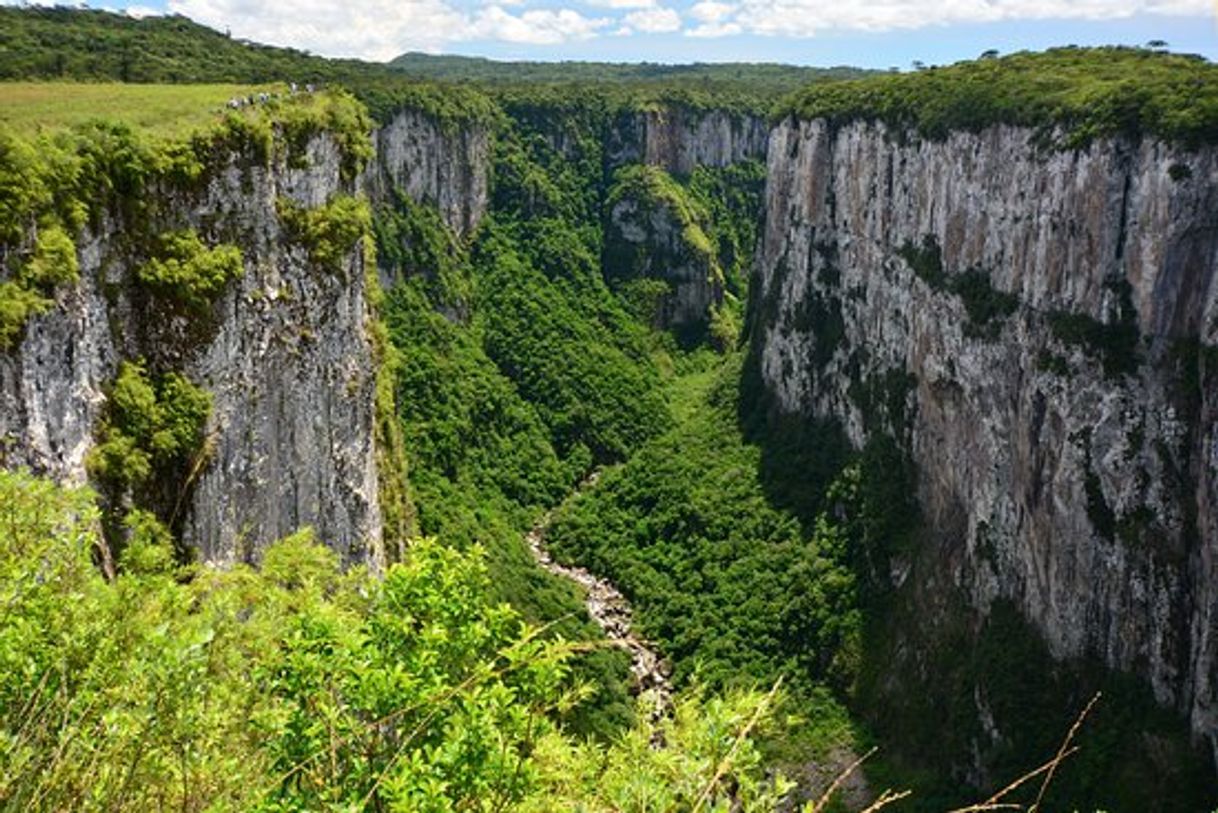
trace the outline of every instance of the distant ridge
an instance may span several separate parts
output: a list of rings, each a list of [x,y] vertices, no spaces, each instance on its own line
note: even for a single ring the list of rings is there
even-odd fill
[[[709,63],[671,64],[647,62],[627,63],[577,61],[546,62],[536,61],[501,61],[478,57],[407,52],[390,61],[389,66],[412,75],[434,79],[502,83],[537,82],[557,83],[576,82],[608,83],[667,80],[753,83],[779,90],[793,90],[815,81],[859,78],[875,72],[846,66],[823,68],[771,63]]]
[[[820,80],[857,78],[870,72],[848,67],[816,68],[764,63],[689,64],[569,62],[501,62],[479,57],[406,53],[387,63],[325,58],[301,50],[264,45],[232,37],[179,15],[134,17],[112,11],[58,7],[17,7],[0,5],[0,79],[70,79],[84,81],[109,80],[142,83],[262,83],[283,80],[356,83],[404,77],[497,84],[524,83],[624,83],[673,82],[677,84],[714,83],[749,85],[772,94],[788,92]]]

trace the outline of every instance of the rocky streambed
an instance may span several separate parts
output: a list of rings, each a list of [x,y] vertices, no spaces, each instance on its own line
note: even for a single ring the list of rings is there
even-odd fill
[[[635,691],[649,697],[653,722],[668,713],[672,701],[670,668],[653,645],[635,631],[632,621],[632,610],[628,600],[615,585],[582,567],[568,566],[557,562],[546,549],[545,538],[553,519],[554,511],[542,515],[524,538],[532,555],[542,568],[555,575],[573,582],[583,590],[588,613],[609,640],[629,652]],[[582,482],[569,499],[577,499],[579,495],[595,486],[600,472],[595,472]]]

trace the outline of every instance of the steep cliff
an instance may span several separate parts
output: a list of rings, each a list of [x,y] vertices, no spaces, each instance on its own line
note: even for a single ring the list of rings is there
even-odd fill
[[[604,205],[603,274],[625,290],[630,298],[643,301],[640,311],[659,329],[674,329],[698,341],[729,297],[734,306],[743,295],[760,209],[761,161],[765,156],[767,127],[761,115],[725,109],[701,109],[677,102],[654,102],[641,107],[633,105],[613,115],[604,132],[604,166],[610,182]],[[734,342],[724,334],[725,345]]]
[[[320,267],[305,246],[288,234],[279,211],[287,200],[305,209],[319,207],[355,189],[344,177],[344,153],[335,137],[321,132],[292,154],[278,148],[263,162],[247,149],[218,152],[197,185],[185,185],[156,177],[142,193],[156,207],[137,216],[117,200],[100,207],[76,239],[80,283],[59,293],[54,308],[30,319],[17,346],[0,355],[0,431],[6,439],[5,465],[21,465],[64,481],[83,482],[110,386],[123,360],[144,359],[153,370],[174,369],[211,393],[212,409],[205,430],[206,460],[181,483],[176,503],[165,512],[204,561],[229,561],[252,556],[262,545],[307,523],[347,558],[379,561],[380,520],[371,428],[375,368],[365,326],[364,258],[355,239],[341,246],[331,267]],[[245,259],[239,277],[203,310],[184,309],[143,286],[135,273],[155,251],[152,235],[171,230],[194,230],[206,244],[235,244]]]
[[[765,229],[758,257],[754,354],[776,411],[839,421],[856,447],[877,433],[891,432],[911,456],[918,473],[918,497],[950,578],[982,612],[999,598],[1012,600],[1059,657],[1089,656],[1147,679],[1157,700],[1189,718],[1194,733],[1218,746],[1218,459],[1218,289],[1218,154],[1212,149],[1186,150],[1153,138],[1105,138],[1073,151],[1045,150],[1043,131],[999,125],[929,141],[906,129],[864,122],[787,119],[772,132],[769,145]],[[899,557],[890,575],[899,585],[907,571]]]
[[[657,167],[633,165],[618,172],[607,199],[602,270],[608,280],[648,280],[660,282],[663,291],[650,308],[654,326],[659,329],[684,328],[705,323],[724,299],[724,279],[715,248],[705,232],[710,226],[710,215],[692,200],[686,190]]]
[[[469,235],[476,227],[487,210],[490,163],[490,131],[485,125],[473,123],[465,126],[446,125],[424,112],[407,108],[399,111],[373,133],[375,155],[364,182],[374,204],[388,201],[395,189],[403,192],[413,201],[435,205],[447,226],[460,236]]]
[[[697,167],[723,167],[749,159],[762,159],[766,151],[768,127],[763,115],[720,109],[699,109],[678,103],[655,103],[642,110],[630,110],[619,113],[610,129],[606,145],[606,161],[611,166],[639,163],[660,167],[673,174],[688,175]]]

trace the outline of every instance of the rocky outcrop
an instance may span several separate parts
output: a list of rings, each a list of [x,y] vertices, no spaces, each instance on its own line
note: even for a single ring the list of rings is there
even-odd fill
[[[763,117],[720,110],[699,110],[677,104],[655,106],[648,110],[625,112],[619,115],[610,130],[606,146],[606,162],[612,168],[637,162],[660,167],[672,174],[687,175],[697,166],[722,167],[748,159],[762,160],[766,153],[768,127]]]
[[[276,207],[281,198],[312,208],[355,188],[341,179],[342,156],[336,140],[324,134],[313,138],[293,162],[281,157],[265,165],[249,156],[234,154],[210,172],[207,183],[198,189],[163,188],[146,190],[158,203],[151,232],[194,228],[206,243],[229,242],[240,246],[246,266],[205,316],[164,307],[132,283],[132,269],[145,259],[131,235],[141,228],[110,210],[77,238],[81,283],[62,294],[54,309],[29,321],[19,347],[0,355],[0,436],[5,439],[3,462],[76,484],[86,481],[86,455],[93,445],[106,394],[122,360],[145,358],[151,368],[177,370],[212,393],[213,409],[207,428],[208,462],[184,490],[177,510],[184,542],[210,563],[256,558],[262,545],[308,524],[348,561],[379,562],[381,529],[372,430],[376,370],[364,323],[368,317],[362,251],[354,243],[335,268],[319,268],[303,246],[289,238]]]
[[[484,125],[448,126],[419,111],[404,109],[374,133],[375,156],[365,176],[365,185],[373,202],[389,201],[395,189],[400,189],[414,201],[435,205],[447,226],[460,236],[471,234],[486,213],[488,202],[490,160],[490,132]]]
[[[652,280],[663,282],[667,289],[654,299],[652,323],[657,329],[682,328],[705,324],[714,308],[722,304],[724,297],[724,280],[708,238],[699,224],[692,220],[689,206],[672,197],[659,194],[645,184],[627,184],[619,187],[617,194],[611,197],[605,229],[603,267],[606,277],[611,280]],[[685,194],[665,178],[669,191],[678,196]]]
[[[952,579],[982,612],[997,598],[1010,599],[1039,630],[1057,656],[1095,656],[1112,667],[1143,676],[1160,702],[1178,710],[1218,750],[1218,285],[1218,155],[1211,149],[1191,153],[1154,140],[1103,140],[1077,151],[1040,151],[1030,130],[1001,126],[931,142],[877,124],[787,120],[769,138],[765,232],[758,256],[754,351],[770,401],[779,411],[839,420],[856,445],[883,428],[897,435],[916,463],[923,514],[943,545]]]

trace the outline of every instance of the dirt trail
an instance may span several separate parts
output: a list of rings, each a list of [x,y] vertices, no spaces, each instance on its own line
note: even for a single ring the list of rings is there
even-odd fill
[[[628,600],[613,584],[581,567],[570,567],[556,562],[545,548],[545,538],[554,517],[551,510],[539,518],[525,538],[529,550],[540,566],[551,573],[574,582],[584,590],[586,607],[592,619],[604,632],[607,638],[626,650],[631,655],[631,671],[634,677],[636,691],[647,694],[653,701],[652,718],[657,720],[668,712],[672,699],[669,667],[651,643],[635,632],[632,623],[632,611]],[[575,498],[596,485],[600,472],[594,472],[579,485],[569,499]]]

